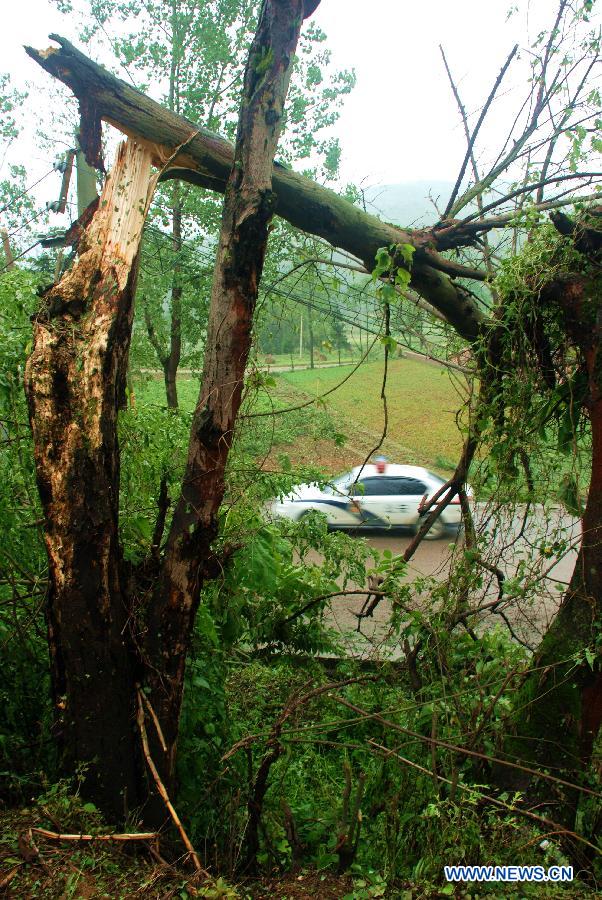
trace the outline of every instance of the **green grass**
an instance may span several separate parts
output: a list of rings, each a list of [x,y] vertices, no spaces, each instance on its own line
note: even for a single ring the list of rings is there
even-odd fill
[[[446,369],[414,359],[403,358],[390,362],[386,390],[388,413],[387,437],[382,448],[397,461],[422,464],[441,469],[450,468],[444,462],[457,460],[462,449],[462,437],[456,423],[456,413],[462,402]],[[358,430],[378,440],[384,428],[384,411],[381,393],[383,374],[382,361],[363,364],[340,388],[326,398],[329,410],[337,417],[342,431],[347,433],[351,444]],[[338,384],[352,371],[352,367],[345,367],[280,374],[279,379],[307,396],[320,396]]]
[[[285,446],[293,464],[314,463],[333,474],[361,461],[378,442],[384,428],[384,411],[381,397],[383,361],[366,362],[340,387],[325,399],[326,408],[320,403],[270,419],[254,420],[260,434],[255,437],[258,455],[266,452],[269,439],[275,447]],[[462,448],[462,437],[456,423],[456,411],[461,405],[461,400],[446,369],[410,357],[390,361],[386,390],[388,410],[388,428],[382,451],[396,462],[423,465],[445,474],[454,466]],[[315,370],[304,370],[275,374],[275,386],[269,388],[270,401],[264,391],[259,391],[254,407],[256,411],[294,406],[310,398],[321,397],[352,372],[352,365]],[[147,379],[136,388],[137,404],[165,407],[163,379]],[[182,377],[177,381],[181,411],[186,414],[192,412],[198,396],[199,381],[192,377]],[[337,432],[347,435],[347,446],[344,452],[335,445],[334,437]],[[332,453],[324,444],[331,439]],[[315,456],[318,438],[321,442]]]
[[[166,395],[163,377],[147,377],[135,384],[136,405],[166,407]],[[200,380],[194,376],[179,375],[177,383],[178,399],[183,412],[192,412],[198,399],[200,384]]]

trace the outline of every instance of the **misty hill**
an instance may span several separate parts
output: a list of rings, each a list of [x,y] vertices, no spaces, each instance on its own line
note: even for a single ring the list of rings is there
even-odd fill
[[[429,194],[440,209],[444,209],[453,187],[450,181],[428,181],[424,180],[400,184],[371,186],[365,190],[366,205],[367,211],[385,220],[401,226],[427,226],[434,223],[438,218],[435,207],[429,198]]]

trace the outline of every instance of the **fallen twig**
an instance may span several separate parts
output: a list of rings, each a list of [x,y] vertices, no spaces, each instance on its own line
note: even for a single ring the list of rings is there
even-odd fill
[[[19,870],[25,863],[23,862],[16,865],[4,876],[0,880],[0,890],[7,888]]]
[[[62,833],[54,832],[46,829],[35,827],[31,831],[50,840],[78,842],[89,842],[93,841],[110,842],[147,841],[157,840],[159,836],[158,832],[129,833],[107,834]]]
[[[167,753],[168,749],[164,737],[159,721],[153,708],[149,700],[144,693],[139,688],[139,694],[155,726],[156,732],[163,751]]]
[[[155,782],[158,791],[170,815],[191,858],[197,872],[209,877],[208,873],[202,866],[198,856],[170,800],[150,753],[144,715],[144,701],[142,691],[138,689],[138,699],[137,722],[140,733],[143,751],[147,764]],[[158,733],[161,739],[160,729]]]

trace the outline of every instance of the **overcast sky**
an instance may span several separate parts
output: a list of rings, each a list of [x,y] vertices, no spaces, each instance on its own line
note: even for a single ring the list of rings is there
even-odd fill
[[[557,4],[548,0],[515,0],[520,11],[506,20],[513,0],[436,0],[405,2],[399,0],[323,0],[313,19],[326,31],[336,64],[341,67],[355,67],[358,85],[347,100],[337,131],[343,148],[342,179],[368,185],[396,183],[427,179],[454,179],[465,149],[464,137],[441,60],[438,44],[443,44],[467,110],[477,113],[513,43],[528,45],[540,29],[550,24]],[[54,30],[77,42],[75,24],[52,8],[47,0],[21,0],[3,4],[3,25],[0,36],[0,68],[11,73],[17,83],[29,80],[42,87],[50,80],[24,53],[21,45],[48,46],[48,33]],[[490,123],[490,141],[502,134],[504,105],[525,88],[525,70],[519,67],[509,78]],[[36,116],[36,93],[27,100],[27,113]]]

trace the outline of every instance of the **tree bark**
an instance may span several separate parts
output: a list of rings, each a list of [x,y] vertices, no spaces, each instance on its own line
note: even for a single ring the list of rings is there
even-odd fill
[[[97,137],[102,119],[129,135],[149,145],[156,165],[163,166],[176,149],[180,148],[161,179],[178,178],[223,193],[235,157],[232,145],[217,135],[167,110],[90,60],[62,37],[50,35],[61,47],[40,51],[27,47],[27,53],[47,71],[67,85],[94,120],[89,126],[90,162],[97,158]],[[409,243],[415,247],[411,286],[445,317],[461,336],[470,341],[478,338],[483,316],[470,293],[444,272],[450,263],[434,253],[438,240],[431,230],[406,230],[384,222],[364,212],[335,193],[275,162],[273,170],[272,186],[277,198],[276,212],[296,227],[323,238],[335,247],[343,249],[357,257],[371,272],[377,249],[397,243]]]
[[[518,696],[509,736],[504,743],[504,749],[512,759],[559,774],[577,783],[591,760],[594,743],[602,723],[602,659],[600,655],[599,633],[602,614],[602,326],[584,297],[585,279],[576,278],[553,284],[541,292],[541,304],[556,303],[564,310],[566,332],[579,350],[588,375],[588,396],[586,404],[590,419],[592,439],[592,470],[587,501],[582,520],[582,539],[573,575],[559,611],[545,635],[532,661],[532,672],[528,675]],[[548,802],[556,802],[556,817],[571,826],[577,809],[578,793],[563,790],[553,793],[547,783],[543,789]],[[531,792],[540,799],[538,786],[532,784],[532,779],[508,769],[498,775],[504,786]]]
[[[186,470],[168,538],[161,572],[147,616],[146,651],[148,658],[147,680],[169,752],[160,756],[165,783],[172,784],[187,653],[211,544],[217,533],[217,517],[225,489],[225,470],[241,399],[252,334],[253,317],[275,199],[272,189],[272,168],[293,59],[303,17],[303,0],[265,0],[245,73],[244,94],[238,128],[234,163],[227,187],[210,303],[208,332],[200,396],[193,419]]]
[[[80,244],[78,261],[46,294],[34,323],[33,350],[26,365],[25,384],[33,436],[37,479],[44,514],[50,588],[47,616],[55,713],[65,757],[71,770],[79,762],[87,765],[87,791],[112,819],[122,819],[128,809],[138,805],[141,800],[135,736],[134,673],[129,648],[129,624],[118,530],[119,462],[116,421],[125,387],[137,269],[137,258],[149,194],[154,187],[149,150],[132,141],[120,146],[114,168],[106,182],[100,204]]]
[[[4,268],[6,270],[15,269],[15,264],[10,242],[10,238],[7,229],[1,229],[0,232],[6,262]]]

